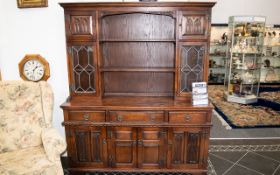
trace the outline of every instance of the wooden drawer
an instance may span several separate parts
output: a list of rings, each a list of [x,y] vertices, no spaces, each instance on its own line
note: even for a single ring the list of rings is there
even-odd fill
[[[105,122],[105,112],[103,111],[72,111],[70,112],[69,113],[69,120],[79,121],[83,121],[100,122]]]
[[[109,114],[110,118],[108,119],[112,122],[163,122],[164,120],[164,112],[143,111],[136,111],[138,112],[132,111],[110,111]]]
[[[169,122],[172,123],[182,123],[199,124],[203,124],[207,122],[207,117],[205,112],[169,112]]]

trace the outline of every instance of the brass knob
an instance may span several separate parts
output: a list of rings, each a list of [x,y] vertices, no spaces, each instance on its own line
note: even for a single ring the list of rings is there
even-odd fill
[[[143,141],[142,140],[138,140],[138,145],[143,145]]]
[[[192,117],[188,115],[185,115],[185,121],[188,122],[192,119]]]
[[[157,116],[150,116],[150,119],[153,123],[155,121],[156,117]]]
[[[84,120],[89,120],[90,116],[89,115],[85,115],[83,116]]]
[[[122,122],[123,118],[123,116],[122,115],[118,115],[117,117],[117,121]]]

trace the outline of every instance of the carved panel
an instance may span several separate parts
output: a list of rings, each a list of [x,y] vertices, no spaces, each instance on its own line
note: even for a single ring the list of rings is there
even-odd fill
[[[71,16],[70,28],[71,34],[76,35],[87,35],[92,34],[92,16]]]
[[[82,162],[90,162],[90,147],[89,132],[83,131],[76,131],[75,134],[75,141],[77,153],[77,161]]]
[[[203,35],[204,33],[204,23],[205,18],[202,16],[183,16],[182,19],[182,31],[183,35]]]
[[[179,38],[182,39],[196,38],[203,39],[207,39],[209,32],[208,33],[209,27],[209,23],[210,25],[208,14],[204,12],[199,13],[187,12],[180,12],[179,19]]]
[[[92,150],[92,161],[95,162],[101,162],[101,158],[102,148],[101,148],[102,146],[101,135],[100,131],[94,131],[96,132],[91,132],[91,136]]]
[[[186,163],[191,164],[195,164],[199,163],[200,152],[201,138],[201,134],[199,133],[192,133],[188,132],[186,135],[187,139],[186,152]]]
[[[184,162],[184,158],[182,153],[184,152],[184,133],[182,132],[178,133],[174,133],[173,138],[173,145],[172,154],[173,152],[172,163],[175,164],[182,164]]]

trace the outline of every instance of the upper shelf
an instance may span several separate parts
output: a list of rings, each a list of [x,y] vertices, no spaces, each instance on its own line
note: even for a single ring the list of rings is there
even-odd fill
[[[108,67],[110,68],[106,67],[108,68],[101,68],[99,69],[103,72],[175,72],[175,69],[173,68],[167,68],[169,67],[163,68],[145,68],[141,67],[135,68],[130,68],[126,67],[125,69],[125,67],[121,68],[117,67]]]
[[[175,41],[175,19],[169,16],[163,15],[152,14],[142,13],[138,13],[134,13],[114,14],[113,15],[105,16],[100,19],[101,27],[100,33],[101,31],[100,40],[103,41],[146,41],[144,40],[153,41]]]
[[[98,41],[102,42],[176,42],[176,40],[174,39],[102,39]]]

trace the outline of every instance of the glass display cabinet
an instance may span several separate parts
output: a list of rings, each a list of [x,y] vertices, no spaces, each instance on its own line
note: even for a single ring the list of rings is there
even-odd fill
[[[280,27],[266,27],[266,31],[264,37],[263,55],[262,60],[261,74],[260,81],[261,83],[272,84],[279,84],[280,82],[280,37],[279,39],[280,33]]]
[[[212,24],[211,31],[210,49],[209,66],[209,73],[208,84],[222,84],[224,83],[225,71],[226,55],[227,51],[227,43],[228,37],[227,33],[228,29],[228,25],[226,24]]]
[[[226,87],[225,96],[227,101],[240,103],[245,104],[253,103],[257,102],[258,94],[259,91],[261,60],[264,39],[265,27],[265,17],[255,16],[234,16],[229,18],[229,30],[228,53],[228,59],[226,65],[227,69],[225,83]]]

